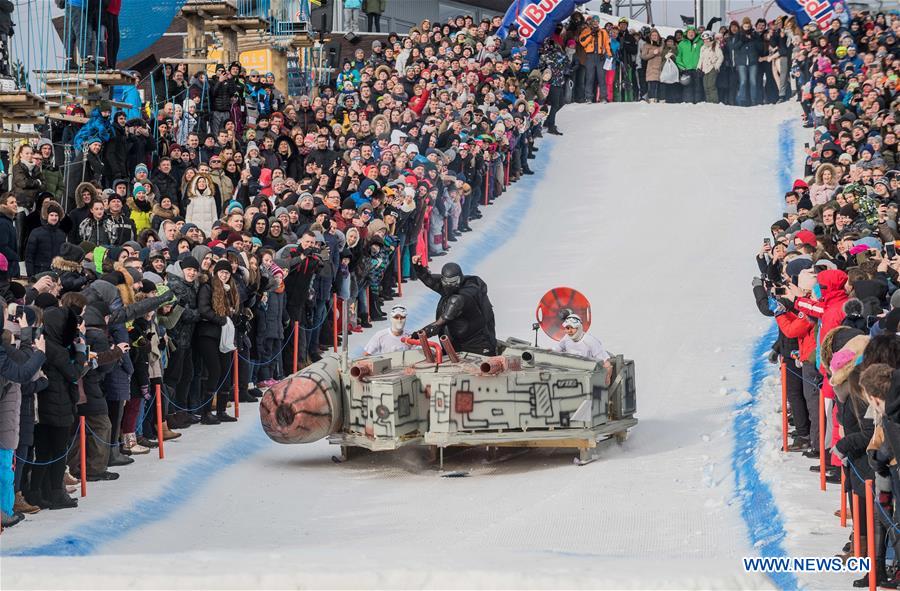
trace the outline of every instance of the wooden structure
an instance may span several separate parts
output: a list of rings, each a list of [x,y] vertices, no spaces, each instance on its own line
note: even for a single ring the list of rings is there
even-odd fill
[[[52,118],[81,122],[81,117],[65,116],[67,104],[79,103],[88,113],[102,101],[108,101],[112,107],[126,109],[140,106],[108,100],[111,86],[132,86],[138,83],[138,77],[130,72],[119,70],[43,70],[35,72],[40,78],[45,90],[42,94],[46,101],[45,108],[46,114]]]
[[[223,52],[223,62],[227,64],[239,59],[239,35],[246,35],[251,32],[265,31],[269,25],[267,20],[258,16],[248,16],[240,15],[236,6],[232,0],[189,0],[182,6],[180,14],[185,21],[187,29],[184,42],[183,61],[194,63],[207,63],[207,32],[216,34],[221,40]]]
[[[33,93],[23,90],[0,92],[0,125],[15,125],[38,124],[44,123],[45,99]]]

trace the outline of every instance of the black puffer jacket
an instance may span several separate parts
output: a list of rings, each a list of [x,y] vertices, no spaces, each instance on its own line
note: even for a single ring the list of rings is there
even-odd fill
[[[77,382],[87,368],[86,363],[86,354],[82,346],[79,351],[71,344],[77,335],[77,322],[74,314],[69,308],[53,307],[45,310],[43,318],[44,332],[46,343],[46,360],[43,364],[43,370],[48,380],[48,387],[38,395],[38,415],[40,423],[57,426],[68,427],[74,423],[79,395]]]
[[[120,348],[111,346],[104,316],[98,306],[87,306],[84,312],[84,319],[86,327],[85,339],[92,352],[97,353],[97,367],[91,368],[84,376],[82,381],[87,401],[77,407],[80,415],[89,416],[100,416],[108,413],[108,407],[106,401],[106,396],[101,387],[104,378],[113,368],[115,364],[124,355]]]
[[[176,304],[183,308],[180,319],[168,332],[168,336],[175,343],[176,349],[189,348],[195,331],[196,324],[200,319],[197,300],[198,290],[195,283],[188,283],[184,278],[180,263],[176,262],[167,267],[167,283],[171,290],[177,298]]]
[[[66,235],[57,225],[50,225],[45,220],[41,226],[32,231],[28,238],[25,254],[26,272],[29,277],[33,277],[37,274],[51,269],[51,264],[55,255],[59,252],[66,239]]]

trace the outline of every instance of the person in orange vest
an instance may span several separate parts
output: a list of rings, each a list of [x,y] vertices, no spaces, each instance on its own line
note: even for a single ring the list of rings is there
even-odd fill
[[[578,40],[586,55],[585,66],[585,98],[593,102],[600,102],[600,95],[605,102],[613,97],[606,97],[604,64],[607,59],[612,59],[609,36],[605,29],[600,26],[600,19],[595,14],[579,33]],[[597,86],[600,90],[598,94]]]

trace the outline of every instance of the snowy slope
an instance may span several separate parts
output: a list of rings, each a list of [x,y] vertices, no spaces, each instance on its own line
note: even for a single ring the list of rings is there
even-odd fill
[[[164,463],[148,457],[116,483],[94,485],[78,511],[43,512],[3,535],[2,588],[66,585],[73,588],[134,587],[466,587],[767,588],[771,580],[742,572],[740,556],[757,555],[735,491],[732,467],[734,409],[750,382],[751,350],[770,324],[753,307],[748,278],[756,272],[752,256],[779,206],[779,125],[798,114],[793,106],[741,109],[713,106],[624,104],[604,106],[574,105],[563,110],[558,121],[566,136],[545,140],[534,164],[538,174],[516,185],[442,261],[455,260],[487,281],[496,310],[498,335],[528,338],[537,300],[547,289],[565,284],[583,291],[593,303],[594,332],[611,351],[636,359],[639,424],[623,447],[611,447],[600,462],[575,468],[571,453],[517,453],[494,457],[475,450],[448,459],[448,467],[472,469],[469,479],[441,479],[417,452],[380,455],[338,466],[330,460],[336,450],[321,442],[310,446],[282,446],[269,442],[259,429],[253,405],[242,405],[242,420],[236,425],[191,430],[170,446]],[[434,297],[407,283],[404,301],[411,307],[410,325],[422,325],[432,317]],[[352,348],[361,347],[368,335],[353,336]]]

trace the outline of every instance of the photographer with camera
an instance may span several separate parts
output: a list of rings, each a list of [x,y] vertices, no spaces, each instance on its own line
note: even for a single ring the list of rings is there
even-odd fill
[[[311,301],[310,292],[311,284],[322,264],[320,256],[320,250],[316,245],[316,235],[312,232],[308,231],[303,233],[297,247],[287,247],[278,252],[283,259],[279,264],[282,268],[287,268],[288,272],[285,280],[286,302],[286,310],[292,324],[299,321],[300,326],[304,326],[308,307],[316,305]],[[301,331],[299,337],[298,365],[305,357],[307,349],[306,336],[306,331]],[[311,351],[315,346],[315,342],[308,345]]]

